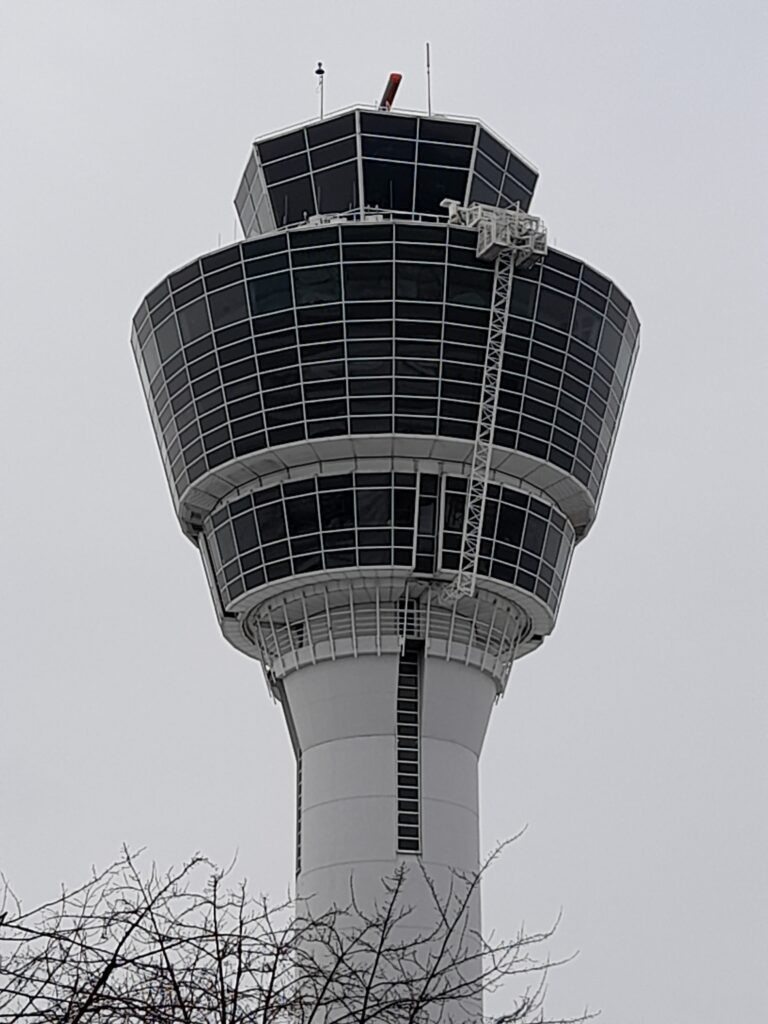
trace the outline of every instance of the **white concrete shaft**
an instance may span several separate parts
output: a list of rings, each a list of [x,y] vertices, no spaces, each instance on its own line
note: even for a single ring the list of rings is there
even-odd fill
[[[396,702],[399,656],[385,653],[326,662],[289,674],[284,681],[285,696],[302,757],[302,870],[297,880],[297,895],[316,913],[333,906],[348,907],[352,883],[357,901],[369,907],[384,897],[381,881],[404,862],[410,864],[405,903],[413,908],[399,936],[426,934],[437,923],[434,902],[425,883],[421,866],[445,894],[455,871],[473,874],[479,869],[478,760],[497,690],[490,678],[476,669],[428,656],[422,667],[420,729],[421,792],[421,856],[397,854]],[[479,890],[472,899],[467,920],[472,931],[480,932]],[[455,1019],[471,1019],[481,1012],[481,1001],[475,1000],[471,1006],[465,1004]]]

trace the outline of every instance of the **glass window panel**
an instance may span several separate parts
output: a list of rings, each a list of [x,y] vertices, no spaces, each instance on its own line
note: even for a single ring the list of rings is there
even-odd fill
[[[194,262],[171,275],[169,279],[171,287],[175,290],[180,289],[189,284],[200,276],[200,264],[198,260]]]
[[[358,526],[366,526],[387,525],[391,524],[391,504],[392,492],[390,488],[384,489],[357,489],[355,494]]]
[[[156,327],[164,321],[171,313],[173,309],[170,298],[169,298],[164,301],[150,313],[150,319],[153,326]]]
[[[344,266],[344,278],[345,300],[385,299],[392,297],[392,262],[383,263],[374,263],[348,264]]]
[[[568,332],[570,329],[574,303],[573,299],[544,287],[540,287],[537,317],[541,322],[564,332]]]
[[[446,494],[445,509],[445,529],[461,534],[463,530],[465,503],[465,495],[450,492]]]
[[[493,188],[477,175],[473,176],[470,194],[470,202],[477,202],[492,205],[496,205],[498,196],[498,190]]]
[[[279,540],[286,536],[286,530],[282,503],[275,503],[259,507],[256,511],[261,539],[263,544]]]
[[[415,158],[415,142],[399,138],[363,136],[362,141],[362,155],[366,157],[413,162]]]
[[[329,531],[351,528],[354,524],[354,516],[352,490],[341,490],[324,492],[319,495],[322,529]]]
[[[340,257],[338,244],[334,245],[324,246],[294,250],[291,254],[292,258],[293,267],[313,266],[339,262]]]
[[[158,285],[147,295],[146,300],[147,304],[150,309],[153,309],[163,302],[169,294],[168,285],[166,281],[163,281]]]
[[[283,252],[255,260],[246,261],[245,266],[245,271],[246,277],[260,276],[288,268],[288,259],[287,254]]]
[[[297,259],[297,250],[307,250],[314,251],[322,247],[324,252],[326,247],[335,246],[338,252],[338,230],[334,228],[298,230],[289,234],[292,259]]]
[[[541,278],[542,284],[548,285],[553,288],[571,295],[575,295],[578,286],[576,279],[546,266],[542,269]]]
[[[441,205],[442,200],[448,198],[463,201],[466,189],[467,179],[467,171],[459,169],[419,166],[417,174],[417,180],[415,208],[422,212],[438,214],[445,212]]]
[[[344,212],[358,205],[357,163],[350,163],[314,173],[314,179],[317,198],[318,212]]]
[[[591,348],[596,348],[602,320],[598,314],[581,302],[577,301],[573,325],[573,334]]]
[[[626,317],[617,310],[612,303],[608,303],[606,311],[606,315],[611,322],[621,333],[624,329],[626,321]]]
[[[520,279],[515,276],[510,303],[510,315],[526,318],[532,318],[536,299],[537,287],[534,283]]]
[[[507,168],[507,173],[517,179],[523,186],[529,194],[533,193],[538,177],[537,173],[517,158],[514,154],[510,153]]]
[[[612,367],[616,364],[621,343],[621,337],[619,333],[616,329],[610,322],[606,321],[603,326],[599,347],[601,353]]]
[[[234,452],[231,444],[229,443],[207,454],[207,460],[210,468],[213,468],[233,458]]]
[[[623,315],[625,318],[629,313],[631,307],[629,301],[615,285],[611,285],[610,298],[611,301]]]
[[[630,367],[632,357],[630,347],[625,341],[620,348],[616,364],[616,376],[619,382],[623,385]]]
[[[212,273],[205,274],[206,288],[208,292],[212,292],[243,279],[243,270],[242,265],[239,261],[237,264],[229,266],[222,270]]]
[[[166,361],[180,348],[181,342],[175,320],[172,318],[166,321],[155,331],[155,335],[158,351],[161,361]]]
[[[197,280],[186,286],[176,291],[173,296],[174,304],[177,309],[182,307],[194,299],[200,297],[203,293],[203,286],[202,281]]]
[[[220,557],[222,563],[228,562],[235,557],[236,551],[232,529],[229,523],[226,523],[217,529],[215,535]]]
[[[245,290],[242,284],[236,284],[213,293],[209,295],[209,302],[213,327],[219,328],[245,319],[248,315]]]
[[[214,252],[203,258],[201,262],[204,271],[206,275],[241,261],[241,251],[239,245],[232,245]]]
[[[526,522],[524,540],[523,545],[526,551],[536,554],[540,554],[543,548],[547,525],[545,521],[535,516],[529,515]]]
[[[310,125],[307,129],[307,135],[310,147],[319,146],[337,139],[355,134],[355,113],[348,113],[340,116],[328,118],[321,122]]]
[[[470,163],[472,149],[459,146],[420,141],[418,152],[418,164],[432,164],[458,168],[468,168]]]
[[[604,277],[585,264],[582,269],[582,280],[589,286],[597,291],[602,295],[606,296],[608,295],[611,283]]]
[[[596,291],[582,282],[579,289],[579,298],[604,314],[607,303],[606,299]]]
[[[398,263],[396,264],[397,284],[397,297],[401,299],[419,299],[425,302],[441,302],[442,298],[444,278],[444,270],[442,266],[419,263]]]
[[[303,497],[292,498],[286,502],[286,511],[289,530],[291,535],[298,535],[316,533],[319,528],[317,505],[315,495],[311,494]]]
[[[523,210],[527,209],[530,199],[530,193],[513,178],[505,174],[502,184],[502,196],[511,204],[519,202]]]
[[[498,166],[480,152],[477,152],[474,170],[497,191],[501,188],[504,176],[502,168]]]
[[[293,307],[290,276],[286,273],[280,273],[251,279],[247,282],[251,308],[253,316]]]
[[[500,503],[496,534],[498,539],[504,543],[519,546],[522,538],[525,515],[523,509],[510,506],[505,502]]]
[[[473,145],[476,129],[474,124],[461,123],[425,118],[421,118],[419,122],[419,139],[453,143],[463,145]]]
[[[244,260],[255,259],[263,256],[285,251],[287,247],[287,239],[285,235],[281,234],[268,238],[245,242],[241,244]]]
[[[395,526],[412,527],[414,522],[415,502],[415,491],[398,488],[395,492]]]
[[[356,138],[350,137],[341,141],[310,150],[310,158],[313,169],[324,168],[347,161],[354,161],[357,155]]]
[[[294,283],[296,298],[296,304],[300,306],[318,303],[329,303],[338,301],[341,296],[341,289],[339,267],[336,263],[331,265],[306,269],[298,269],[294,271]]]
[[[405,117],[395,113],[377,114],[364,112],[360,115],[362,132],[377,135],[384,135],[408,138],[416,138],[416,119],[409,117]]]
[[[486,271],[475,270],[467,268],[448,267],[448,278],[447,301],[462,304],[486,307],[490,305],[493,282],[493,275]]]
[[[301,223],[316,212],[315,207],[314,195],[310,178],[307,176],[295,179],[289,183],[272,186],[269,191],[275,222],[279,226]]]
[[[392,247],[390,242],[353,244],[355,243],[345,242],[342,247],[343,253],[343,260],[346,262],[368,262],[376,260],[391,260],[392,256]]]
[[[481,128],[479,139],[479,148],[481,152],[490,158],[503,169],[506,164],[509,151],[485,130]]]
[[[160,365],[160,361],[154,337],[150,335],[149,339],[145,345],[142,353],[142,357],[147,373],[148,379],[152,380]]]
[[[382,209],[410,211],[413,207],[414,165],[364,159],[363,164],[365,199],[365,205],[378,207]]]
[[[437,498],[433,495],[428,495],[422,494],[419,499],[418,512],[417,533],[421,535],[426,535],[433,536],[435,531],[436,523]]]
[[[245,552],[253,549],[257,547],[259,543],[254,519],[252,513],[249,513],[235,518],[233,522],[238,551]]]
[[[260,142],[257,147],[262,164],[302,151],[307,147],[303,130],[299,130],[268,141]]]

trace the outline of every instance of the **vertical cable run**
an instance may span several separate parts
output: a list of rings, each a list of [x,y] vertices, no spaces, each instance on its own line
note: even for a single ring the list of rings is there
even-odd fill
[[[420,761],[421,675],[421,664],[423,645],[420,641],[406,640],[399,660],[396,705],[397,833],[397,849],[399,853],[421,853]]]
[[[302,793],[303,771],[303,760],[301,752],[298,752],[296,758],[296,859],[296,864],[295,868],[297,877],[301,872],[302,868]]]

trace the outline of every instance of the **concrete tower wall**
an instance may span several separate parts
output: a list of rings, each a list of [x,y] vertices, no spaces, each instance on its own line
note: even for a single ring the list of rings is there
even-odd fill
[[[315,893],[342,905],[349,900],[351,867],[364,865],[372,886],[357,890],[358,897],[370,900],[380,896],[380,877],[393,873],[402,856],[397,847],[396,717],[398,656],[393,654],[328,662],[290,674],[284,684],[287,711],[292,717],[302,763],[300,893],[305,896]],[[427,872],[449,866],[472,874],[479,868],[477,763],[497,689],[488,676],[476,670],[434,658],[425,658],[423,677],[420,744],[421,774],[421,860]],[[417,916],[425,922],[431,915],[427,908]]]
[[[302,779],[298,821],[300,868],[296,885],[301,910],[318,914],[334,906],[345,909],[353,900],[368,912],[384,904],[387,895],[382,883],[405,862],[408,871],[400,905],[410,911],[395,931],[394,941],[408,941],[431,933],[440,924],[435,895],[455,911],[465,890],[462,879],[475,877],[479,867],[478,761],[497,690],[489,676],[477,670],[436,658],[424,657],[421,668],[419,853],[403,853],[398,844],[397,698],[399,654],[384,654],[327,662],[292,673],[284,682],[282,699],[297,749]],[[481,930],[480,891],[476,888],[462,917],[472,936]],[[465,938],[447,953],[446,964],[474,948],[474,938]],[[463,1002],[461,1012],[468,1018],[481,1011],[479,999]],[[474,964],[463,973],[476,973],[480,965]]]

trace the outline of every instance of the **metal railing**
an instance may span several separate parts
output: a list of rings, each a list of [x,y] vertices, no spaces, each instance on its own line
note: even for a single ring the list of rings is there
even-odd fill
[[[340,600],[339,590],[308,598],[302,593],[253,610],[246,618],[245,629],[258,649],[260,659],[268,676],[278,679],[309,664],[346,657],[393,652],[403,649],[407,639],[423,640],[428,655],[475,666],[492,676],[502,690],[518,647],[530,635],[530,623],[525,613],[514,605],[475,599],[465,602],[467,611],[441,605],[434,590],[428,590],[419,597],[400,601],[382,600],[377,589],[373,601],[369,589],[357,593],[351,587]]]

